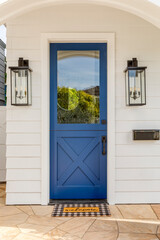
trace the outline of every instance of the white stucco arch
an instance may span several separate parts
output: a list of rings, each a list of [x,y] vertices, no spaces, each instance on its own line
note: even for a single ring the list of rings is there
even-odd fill
[[[5,3],[0,5],[0,24],[3,24],[13,17],[15,17],[33,10],[36,9],[51,5],[66,4],[94,4],[107,6],[122,10],[130,13],[142,18],[147,21],[151,23],[157,27],[160,28],[160,7],[156,6],[148,1],[148,0],[98,0],[22,0],[9,0]]]

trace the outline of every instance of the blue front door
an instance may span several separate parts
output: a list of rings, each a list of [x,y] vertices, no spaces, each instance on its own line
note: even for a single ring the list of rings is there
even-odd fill
[[[107,183],[107,141],[106,143],[107,135],[107,43],[52,43],[50,46],[50,199],[107,199],[106,189]]]

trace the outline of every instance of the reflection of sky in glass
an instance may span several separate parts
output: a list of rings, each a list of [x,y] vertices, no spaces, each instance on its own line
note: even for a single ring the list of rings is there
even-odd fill
[[[78,90],[86,89],[92,87],[99,86],[99,59],[97,58],[85,56],[74,56],[70,57],[64,58],[58,61],[58,86],[61,87],[67,87],[74,88]]]

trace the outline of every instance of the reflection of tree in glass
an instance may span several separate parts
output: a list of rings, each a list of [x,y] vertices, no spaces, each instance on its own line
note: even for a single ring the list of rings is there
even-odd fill
[[[77,89],[69,88],[61,87],[63,88],[58,87],[58,103],[59,107],[60,107],[64,110],[73,110],[78,106],[79,100],[79,95],[77,91],[75,90]]]
[[[58,87],[58,115],[57,117],[58,123],[99,123],[99,98],[93,95],[91,95],[87,93],[82,90],[78,91],[75,89],[71,89],[63,87],[62,88]]]

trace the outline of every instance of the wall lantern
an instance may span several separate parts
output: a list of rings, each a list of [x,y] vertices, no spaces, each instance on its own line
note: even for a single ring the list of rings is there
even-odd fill
[[[128,61],[127,63],[127,67],[124,72],[125,72],[126,90],[126,105],[131,106],[137,106],[146,105],[146,68],[148,67],[138,67],[138,62],[136,58],[132,58],[134,59]]]
[[[27,106],[32,104],[32,71],[29,67],[29,60],[23,60],[23,58],[19,58],[18,65],[18,67],[9,67],[9,68],[11,72],[11,105],[23,106]]]

